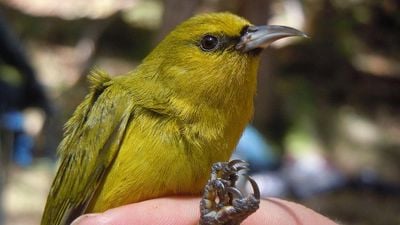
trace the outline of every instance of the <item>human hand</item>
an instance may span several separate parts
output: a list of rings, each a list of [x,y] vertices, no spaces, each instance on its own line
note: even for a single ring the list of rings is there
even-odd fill
[[[200,216],[199,207],[200,199],[192,197],[168,197],[164,198],[154,199],[115,208],[99,214],[91,214],[83,215],[76,220],[70,225],[129,225],[133,224],[138,225],[194,225],[198,223]],[[274,198],[265,200],[261,200],[260,207],[257,211],[245,220],[241,225],[332,225],[337,225],[336,223],[316,212],[301,205],[296,203]]]

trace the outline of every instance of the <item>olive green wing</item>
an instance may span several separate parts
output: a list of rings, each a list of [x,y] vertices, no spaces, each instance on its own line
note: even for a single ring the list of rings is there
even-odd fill
[[[126,92],[115,84],[107,75],[98,71],[94,71],[89,78],[92,83],[90,94],[85,99],[77,109],[72,117],[66,125],[65,136],[59,147],[60,159],[61,163],[50,191],[47,201],[41,224],[44,225],[69,225],[75,218],[84,213],[94,194],[104,178],[110,166],[118,153],[121,144],[124,138],[125,132],[132,117],[132,107],[127,99]]]

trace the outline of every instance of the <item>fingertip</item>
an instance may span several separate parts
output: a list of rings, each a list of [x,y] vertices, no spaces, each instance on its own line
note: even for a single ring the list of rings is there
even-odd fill
[[[101,214],[94,213],[92,214],[85,214],[80,216],[74,220],[71,224],[72,225],[101,225],[105,224],[100,222],[103,220]]]
[[[75,220],[71,225],[124,225],[128,224],[143,225],[153,224],[151,225],[162,225],[197,224],[199,216],[198,208],[199,200],[196,198],[182,198],[176,197],[174,198],[166,198],[154,199],[132,204],[127,205],[108,210],[102,213],[96,214],[91,214],[83,215]]]
[[[115,224],[118,225],[132,224],[139,225],[155,224],[160,225],[196,224],[199,215],[198,208],[199,200],[196,198],[188,198],[175,197],[171,198],[162,198],[149,200],[129,205],[124,206],[104,212],[110,216],[117,219]]]

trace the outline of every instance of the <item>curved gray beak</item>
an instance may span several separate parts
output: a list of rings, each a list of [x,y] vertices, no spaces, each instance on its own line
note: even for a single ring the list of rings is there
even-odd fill
[[[262,48],[266,48],[273,42],[277,40],[282,38],[295,36],[308,37],[307,35],[300,31],[296,29],[290,27],[273,25],[264,25],[262,26],[249,26],[242,36],[239,42],[236,46],[236,49],[244,52],[248,52],[254,49]]]

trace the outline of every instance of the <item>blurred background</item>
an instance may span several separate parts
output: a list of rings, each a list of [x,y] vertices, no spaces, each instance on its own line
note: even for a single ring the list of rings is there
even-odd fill
[[[151,49],[178,23],[197,13],[219,11],[230,11],[246,18],[255,24],[277,24],[295,27],[307,33],[311,39],[290,38],[277,42],[262,54],[255,116],[240,142],[235,156],[250,161],[251,172],[261,187],[263,196],[276,196],[297,201],[343,224],[400,225],[400,2],[395,0],[254,0],[250,1],[238,0],[89,0],[85,1],[17,0],[2,0],[0,4],[0,200],[0,225],[34,225],[39,223],[48,190],[56,168],[56,148],[62,136],[63,125],[87,92],[86,74],[94,65],[114,75],[123,74],[135,68]]]

